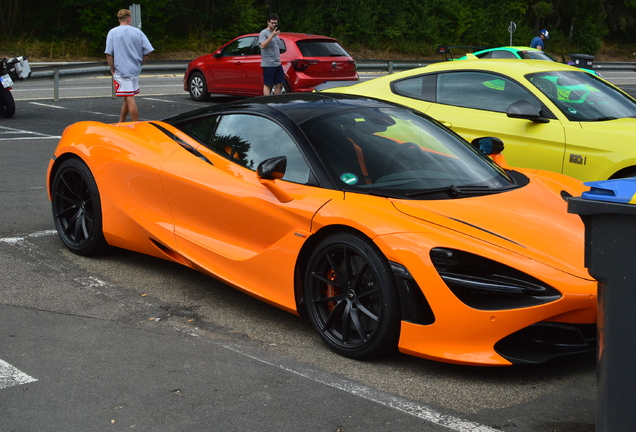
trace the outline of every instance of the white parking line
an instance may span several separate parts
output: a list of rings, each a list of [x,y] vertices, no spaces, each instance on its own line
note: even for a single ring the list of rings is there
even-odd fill
[[[11,140],[22,140],[45,139],[60,139],[62,136],[57,136],[49,135],[37,132],[0,126],[0,141]],[[8,135],[23,135],[25,134],[29,136],[14,136],[8,137]]]
[[[311,369],[299,370],[284,365],[276,364],[247,352],[246,350],[235,344],[219,344],[227,349],[257,361],[303,377],[310,380],[351,394],[356,396],[405,413],[456,432],[498,432],[498,430],[483,425],[440,413],[424,405],[375,389],[338,377],[332,374]]]
[[[113,114],[83,110],[72,110],[87,113],[101,115],[119,118],[119,114]],[[63,109],[67,110],[68,108],[55,105],[41,103],[35,102],[29,102],[32,104],[36,105],[50,108]]]
[[[28,234],[24,234],[17,236],[0,238],[0,242],[2,242],[14,245],[24,241],[28,238],[49,236],[57,234],[57,230],[45,230],[41,231],[35,232]]]
[[[30,376],[24,373],[1,359],[0,360],[0,389],[6,388],[38,381],[37,379]]]
[[[173,103],[176,102],[171,100],[160,99],[148,97],[143,97],[144,100],[158,101],[162,102]]]

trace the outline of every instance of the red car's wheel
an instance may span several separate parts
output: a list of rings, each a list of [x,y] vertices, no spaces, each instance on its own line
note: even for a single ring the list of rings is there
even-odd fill
[[[69,250],[80,255],[90,255],[98,252],[107,245],[103,235],[102,226],[101,203],[97,185],[91,172],[84,162],[76,158],[65,160],[56,171],[52,184],[52,209],[55,226],[60,237]]]
[[[352,358],[367,358],[395,351],[399,337],[400,323],[400,306],[395,280],[388,262],[377,247],[373,243],[359,235],[343,233],[324,238],[310,257],[304,285],[304,296],[311,322],[331,349],[339,354]]]
[[[189,92],[192,99],[196,101],[204,101],[209,99],[209,95],[206,80],[203,74],[199,72],[194,72],[191,76],[189,80]]]

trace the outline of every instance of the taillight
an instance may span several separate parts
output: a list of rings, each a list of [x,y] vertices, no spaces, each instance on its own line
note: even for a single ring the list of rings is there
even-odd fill
[[[316,60],[295,60],[291,62],[293,69],[298,72],[302,72],[306,70],[309,66],[319,64],[320,62]]]

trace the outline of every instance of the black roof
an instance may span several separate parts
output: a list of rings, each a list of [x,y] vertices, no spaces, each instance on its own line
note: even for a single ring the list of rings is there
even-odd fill
[[[248,98],[233,102],[215,105],[171,117],[163,120],[171,125],[189,121],[194,119],[224,112],[236,112],[247,111],[269,113],[275,116],[283,114],[298,124],[305,120],[330,111],[351,108],[387,107],[396,105],[374,99],[355,95],[319,93],[294,93]]]

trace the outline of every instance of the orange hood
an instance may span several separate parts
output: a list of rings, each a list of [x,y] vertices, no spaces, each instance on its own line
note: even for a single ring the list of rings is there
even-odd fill
[[[579,216],[567,213],[567,202],[561,196],[561,191],[566,190],[563,184],[548,177],[531,177],[531,182],[524,187],[499,194],[444,200],[394,200],[395,209],[403,213],[498,246],[538,261],[557,269],[582,278],[592,279],[584,269],[584,226]],[[567,187],[567,193],[577,197],[585,188],[581,185],[580,190]]]

